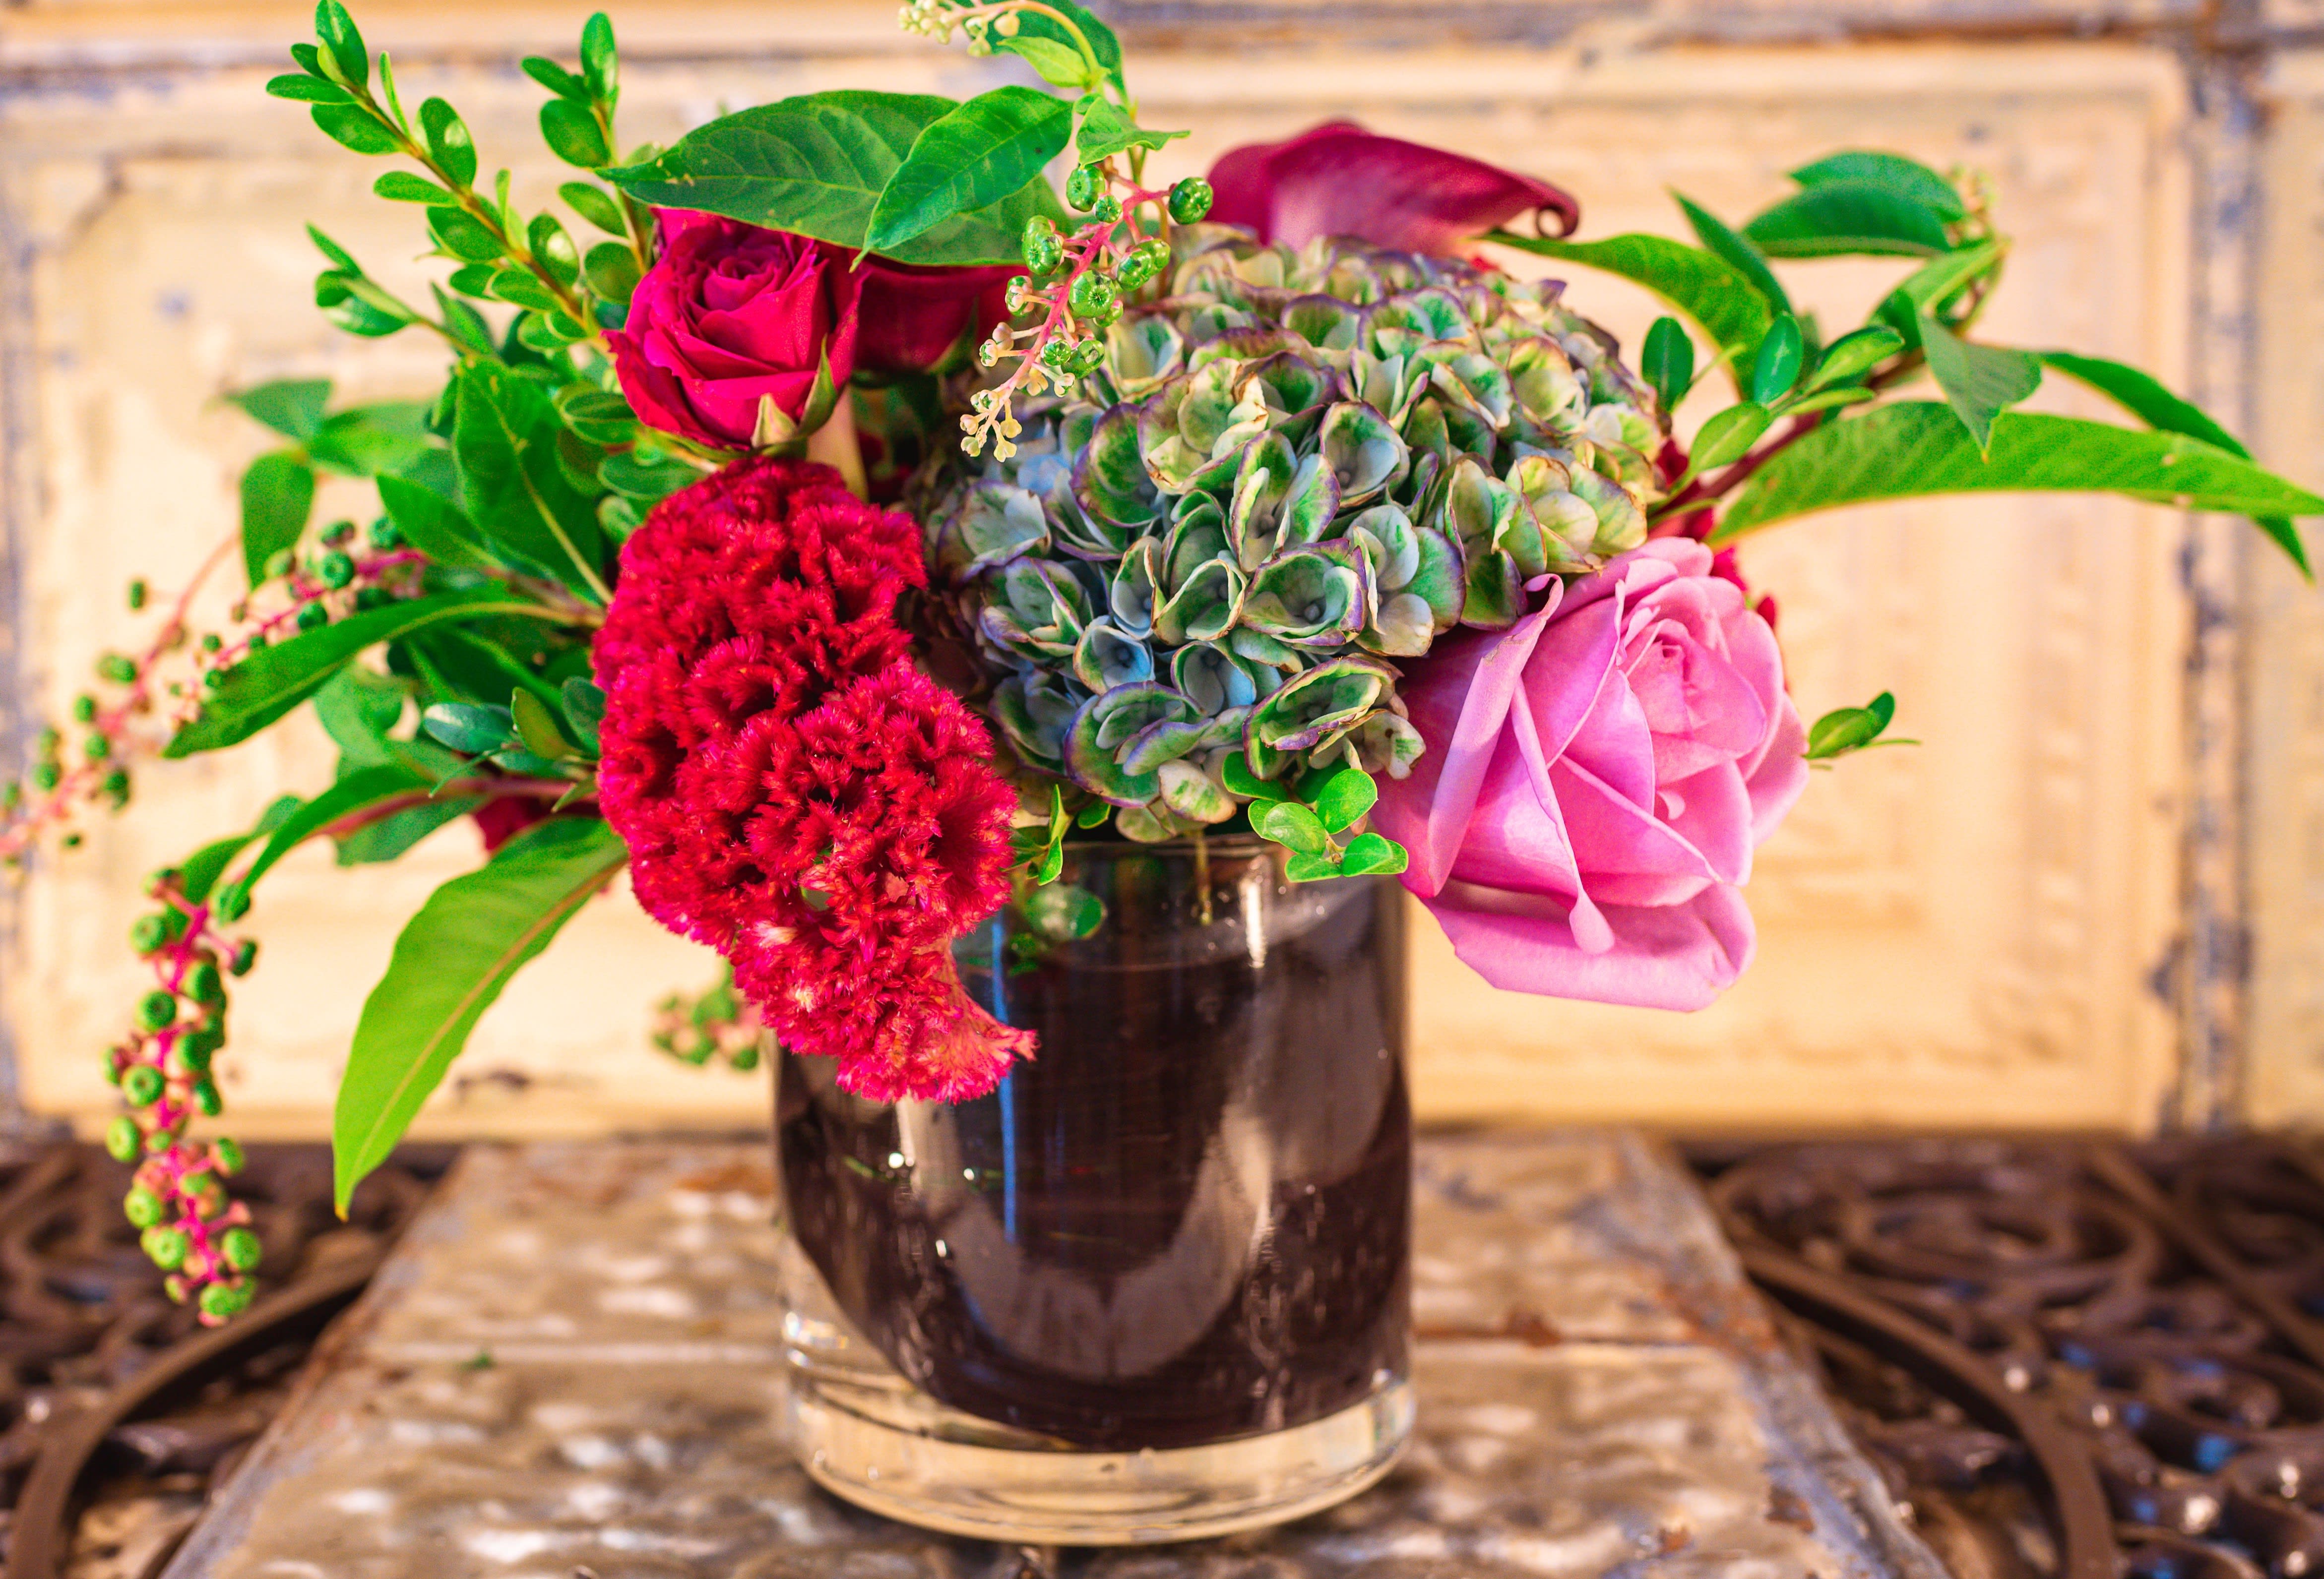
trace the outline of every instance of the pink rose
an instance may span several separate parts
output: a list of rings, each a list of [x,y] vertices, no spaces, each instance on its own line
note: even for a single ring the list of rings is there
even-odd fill
[[[1372,133],[1351,123],[1333,121],[1281,143],[1240,146],[1219,157],[1207,177],[1215,192],[1211,221],[1251,228],[1261,240],[1299,246],[1321,235],[1349,234],[1382,247],[1433,254],[1453,254],[1468,240],[1527,214],[1554,216],[1559,235],[1572,234],[1581,216],[1576,199],[1553,185],[1458,154]]]
[[[835,387],[843,389],[853,370],[862,274],[849,269],[849,251],[805,237],[707,215],[664,211],[661,253],[634,291],[624,328],[609,334],[622,389],[641,421],[652,427],[721,449],[748,449],[757,431],[763,397],[789,419],[800,417],[826,360]]]
[[[1711,552],[1700,543],[1672,537],[1650,541],[1562,591],[1554,583],[1545,606],[1505,632],[1457,632],[1406,669],[1401,693],[1428,748],[1406,779],[1383,781],[1374,825],[1411,850],[1406,883],[1440,920],[1461,958],[1498,987],[1672,1010],[1703,1007],[1735,980],[1753,954],[1756,931],[1738,888],[1748,878],[1752,854],[1797,799],[1807,779],[1804,728],[1784,688],[1776,641],[1735,583],[1713,574]]]

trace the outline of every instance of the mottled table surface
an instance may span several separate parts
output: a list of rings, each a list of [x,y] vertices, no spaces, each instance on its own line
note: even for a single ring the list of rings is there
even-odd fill
[[[1569,1574],[1942,1577],[1772,1330],[1692,1184],[1656,1150],[1624,1133],[1428,1138],[1419,1149],[1416,1234],[1417,1431],[1410,1454],[1387,1482],[1337,1510],[1277,1530],[1176,1547],[1038,1555],[929,1535],[862,1514],[821,1492],[790,1461],[773,1428],[781,1374],[769,1162],[762,1146],[618,1143],[472,1150],[361,1304],[319,1349],[301,1389],[167,1570],[163,1579],[1008,1579],[1028,1574],[1081,1579],[1474,1579]]]

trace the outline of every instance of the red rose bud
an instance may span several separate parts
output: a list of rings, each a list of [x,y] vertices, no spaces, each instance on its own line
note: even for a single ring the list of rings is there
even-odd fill
[[[760,429],[762,399],[793,421],[802,417],[825,362],[835,385],[843,387],[855,367],[862,271],[850,271],[848,250],[798,235],[701,214],[662,212],[663,252],[632,295],[625,327],[608,335],[623,393],[646,425],[717,448],[748,449]]]
[[[1579,222],[1579,204],[1571,195],[1545,182],[1452,152],[1369,133],[1351,122],[1327,123],[1286,142],[1240,146],[1221,156],[1209,174],[1215,198],[1208,216],[1212,222],[1247,226],[1265,241],[1300,246],[1320,236],[1347,234],[1382,247],[1434,254],[1457,254],[1462,243],[1526,215],[1555,216],[1557,234],[1571,234]]]

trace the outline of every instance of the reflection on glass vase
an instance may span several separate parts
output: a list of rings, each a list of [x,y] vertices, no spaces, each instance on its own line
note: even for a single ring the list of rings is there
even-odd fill
[[[1410,1116],[1404,1074],[1402,896],[1392,878],[1287,882],[1277,849],[1256,840],[1213,839],[1204,844],[1070,846],[1060,884],[1006,910],[955,948],[967,990],[1010,1024],[1039,1032],[1041,1051],[989,1097],[960,1105],[868,1103],[838,1090],[827,1060],[778,1056],[776,1147],[784,1201],[789,1435],[814,1478],[849,1501],[918,1525],[1002,1541],[1118,1545],[1210,1535],[1288,1519],[1341,1501],[1385,1474],[1408,1436]]]

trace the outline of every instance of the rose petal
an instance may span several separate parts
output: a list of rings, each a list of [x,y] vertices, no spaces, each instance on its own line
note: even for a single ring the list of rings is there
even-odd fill
[[[1659,907],[1606,906],[1615,946],[1600,953],[1577,945],[1568,921],[1554,901],[1456,886],[1425,902],[1443,926],[1459,958],[1496,987],[1609,1004],[1680,1011],[1699,1010],[1714,1001],[1748,965],[1756,948],[1756,929],[1738,892],[1724,886],[1710,886],[1683,904]]]
[[[1249,145],[1231,150],[1215,162],[1208,177],[1215,196],[1210,219],[1249,227],[1264,240],[1300,246],[1320,236],[1348,234],[1385,248],[1440,254],[1457,253],[1463,242],[1531,213],[1536,232],[1543,214],[1555,216],[1558,235],[1570,234],[1579,222],[1579,206],[1570,195],[1547,183],[1452,152],[1370,133],[1352,123],[1333,121],[1281,143]]]
[[[858,265],[862,286],[855,363],[862,368],[881,372],[921,372],[936,368],[967,331],[981,338],[1006,314],[1001,294],[1010,277],[1023,271],[1010,265],[984,268],[929,268],[901,264],[874,257]]]

